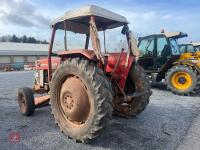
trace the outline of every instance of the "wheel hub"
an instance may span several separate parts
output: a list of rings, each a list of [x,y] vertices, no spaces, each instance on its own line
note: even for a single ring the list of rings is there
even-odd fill
[[[74,101],[72,97],[68,94],[65,94],[63,100],[62,98],[64,107],[67,107],[68,109],[72,109],[73,105],[74,105]]]
[[[182,84],[186,83],[186,78],[184,77],[180,77],[178,80],[179,83]]]
[[[90,107],[89,98],[87,93],[86,88],[82,82],[79,78],[74,76],[73,77],[69,76],[63,84],[61,90],[60,97],[61,107],[63,114],[67,120],[77,124],[84,123],[87,119],[90,111]]]

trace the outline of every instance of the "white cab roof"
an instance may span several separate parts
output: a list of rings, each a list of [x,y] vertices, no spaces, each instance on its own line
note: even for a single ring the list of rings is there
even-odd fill
[[[97,27],[99,31],[106,29],[110,29],[118,27],[128,23],[127,19],[125,17],[111,11],[105,9],[98,6],[93,5],[89,5],[87,6],[81,7],[81,8],[68,11],[62,16],[54,20],[51,25],[54,26],[55,26],[60,29],[64,29],[64,21],[65,21],[67,29],[68,30],[77,33],[85,33],[83,34],[89,33],[89,24],[90,16],[95,16],[96,24]]]
[[[163,34],[168,38],[178,38],[187,37],[187,34],[182,32],[164,32]]]

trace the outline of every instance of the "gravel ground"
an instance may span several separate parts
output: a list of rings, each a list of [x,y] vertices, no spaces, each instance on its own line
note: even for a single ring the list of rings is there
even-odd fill
[[[20,114],[16,98],[17,88],[25,86],[31,86],[33,82],[33,72],[9,72],[7,73],[0,73],[0,145],[0,149],[4,150],[11,149],[18,149],[22,150],[27,149],[39,149],[43,150],[46,149],[50,150],[59,149],[130,149],[137,149],[141,150],[146,149],[150,150],[163,149],[170,150],[177,149],[179,145],[187,148],[188,144],[182,145],[182,141],[187,140],[187,134],[191,129],[189,130],[190,126],[193,126],[193,121],[197,118],[200,111],[200,101],[199,96],[187,97],[174,95],[167,91],[165,86],[163,84],[159,84],[154,87],[150,103],[144,112],[138,116],[132,119],[127,119],[114,117],[108,129],[98,138],[93,141],[89,144],[76,143],[72,140],[68,139],[62,134],[54,123],[54,119],[50,112],[52,111],[49,106],[44,108],[38,109],[32,117],[25,117]],[[9,135],[14,132],[18,132],[20,135],[20,142],[14,143],[10,142]],[[195,133],[194,131],[189,136]]]

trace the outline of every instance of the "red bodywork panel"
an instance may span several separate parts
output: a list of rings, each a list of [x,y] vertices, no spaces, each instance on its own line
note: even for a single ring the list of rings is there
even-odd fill
[[[36,61],[35,70],[48,70],[48,58],[42,58],[44,59],[40,59]],[[61,58],[57,57],[52,57],[51,59],[52,69],[54,69],[54,71],[61,62]]]
[[[104,69],[106,73],[113,73],[113,71],[117,62],[117,61],[121,54],[121,57],[119,61],[119,63],[113,75],[114,80],[115,78],[119,85],[122,90],[124,89],[127,77],[132,64],[134,60],[134,57],[132,56],[129,57],[128,67],[125,66],[127,53],[123,52],[122,53],[113,53],[105,54],[104,56],[106,59],[106,66],[101,68]],[[58,52],[58,57],[53,57],[51,58],[52,70],[55,70],[62,60],[66,60],[68,57],[73,56],[83,56],[90,60],[97,61],[98,63],[98,61],[94,53],[94,51],[90,50],[69,50],[65,51]],[[47,57],[46,59],[45,58],[36,61],[36,65],[35,69],[38,70],[48,70],[48,61]],[[102,64],[100,65],[99,63],[99,66],[102,66]]]
[[[134,60],[134,58],[135,57],[131,56],[129,58],[128,66],[127,67],[125,66],[127,53],[123,52],[119,61],[118,67],[116,69],[113,76],[115,80],[116,79],[120,79],[118,80],[117,80],[119,85],[121,89],[124,89],[127,77],[132,64]],[[114,69],[118,59],[120,55],[120,53],[112,53],[107,55],[108,57],[107,64],[105,70],[106,68],[106,73],[112,73]]]

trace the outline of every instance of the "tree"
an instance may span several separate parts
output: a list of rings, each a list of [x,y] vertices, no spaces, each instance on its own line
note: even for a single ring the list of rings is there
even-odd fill
[[[17,38],[15,34],[14,34],[11,39],[11,42],[20,42],[20,41],[18,37]]]
[[[25,34],[22,38],[22,43],[28,43],[28,39],[26,35]]]
[[[10,42],[11,40],[11,36],[9,35],[4,36],[0,37],[0,41],[3,42]]]
[[[24,43],[35,43],[48,44],[48,43],[45,39],[44,41],[38,40],[33,37],[28,37],[25,35],[21,37],[17,37],[15,34],[11,36],[9,35],[4,36],[0,37],[0,42],[9,42]]]

